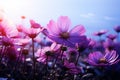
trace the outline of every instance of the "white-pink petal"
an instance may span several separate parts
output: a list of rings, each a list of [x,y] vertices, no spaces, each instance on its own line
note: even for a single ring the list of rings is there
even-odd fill
[[[61,32],[67,32],[69,28],[71,25],[71,20],[67,17],[69,16],[62,16],[58,18],[57,25]]]
[[[60,32],[59,28],[57,26],[56,21],[55,23],[52,19],[51,21],[50,19],[49,24],[47,24],[47,29],[49,33],[50,34],[54,35],[58,35]]]

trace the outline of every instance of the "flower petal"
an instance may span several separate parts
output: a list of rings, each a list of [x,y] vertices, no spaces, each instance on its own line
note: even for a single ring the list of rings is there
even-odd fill
[[[58,18],[57,25],[61,32],[67,32],[70,26],[71,26],[71,22],[69,18],[66,16],[62,16]]]
[[[62,39],[60,37],[53,35],[48,35],[48,39],[49,38],[54,41],[60,44],[70,47],[75,47],[75,43],[74,45],[71,41],[68,40]]]
[[[103,54],[101,52],[97,51],[93,53],[90,53],[88,57],[88,62],[93,65],[97,64],[95,65],[97,65],[99,60],[101,60],[99,59],[103,57]]]
[[[56,24],[52,19],[51,21],[50,19],[49,24],[47,24],[47,29],[50,35],[51,34],[54,35],[52,34],[56,35],[59,35],[60,31]]]
[[[73,43],[79,43],[83,41],[84,41],[88,40],[86,38],[86,36],[70,36],[69,40]]]
[[[85,29],[83,25],[78,25],[76,26],[70,31],[70,35],[73,36],[79,36],[85,33]]]
[[[42,28],[40,24],[36,23],[34,20],[30,20],[31,27],[34,28]]]

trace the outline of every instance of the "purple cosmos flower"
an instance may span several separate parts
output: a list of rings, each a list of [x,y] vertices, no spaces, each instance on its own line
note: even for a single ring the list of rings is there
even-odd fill
[[[76,66],[75,64],[71,62],[70,64],[67,60],[65,61],[64,62],[64,66],[67,70],[69,73],[73,74],[77,74],[81,72],[81,68]]]
[[[68,52],[66,54],[68,57],[69,62],[75,62],[77,57],[78,51],[75,49],[72,48],[68,49]]]
[[[114,51],[107,51],[104,53],[102,53],[98,51],[94,52],[89,54],[88,59],[88,63],[94,66],[105,66],[112,65],[118,62],[119,61],[118,58],[119,55],[115,52],[117,51],[112,50]]]
[[[94,52],[95,51],[99,51],[103,52],[105,49],[103,45],[104,40],[103,39],[100,43],[100,41],[96,41],[96,42],[93,47]],[[101,43],[102,43],[102,44],[101,45]]]
[[[107,39],[103,44],[104,47],[109,50],[113,50],[115,47],[115,42],[110,39]]]
[[[82,41],[80,43],[76,44],[77,47],[79,52],[81,52],[88,48],[89,42],[90,42],[85,36]]]
[[[75,26],[73,29],[69,30],[70,26],[71,26],[71,22],[69,18],[66,16],[62,16],[58,19],[57,23],[52,20],[51,20],[47,26],[47,30],[43,30],[43,33],[47,36],[52,40],[58,43],[71,47],[75,46],[75,43],[78,43],[82,41],[85,36],[83,36],[83,35],[85,31],[84,26],[80,25]]]
[[[95,47],[96,41],[92,39],[89,39],[90,43],[89,41],[88,47],[89,49],[93,49],[94,45]]]
[[[18,57],[18,52],[14,46],[13,47],[9,47],[7,50],[6,55],[8,58],[8,59],[12,60],[16,60]]]
[[[1,41],[2,45],[7,46],[13,46],[13,39],[6,37],[2,37]]]
[[[118,34],[120,31],[120,26],[118,25],[119,26],[115,26],[114,29]]]
[[[115,42],[114,47],[114,48],[118,54],[120,55],[120,42]],[[119,57],[120,57],[120,56],[119,56]]]
[[[101,36],[109,31],[105,30],[101,30],[99,31],[94,33],[95,36]]]
[[[110,34],[106,36],[108,37],[107,38],[111,39],[112,40],[113,40],[118,36],[114,34]]]

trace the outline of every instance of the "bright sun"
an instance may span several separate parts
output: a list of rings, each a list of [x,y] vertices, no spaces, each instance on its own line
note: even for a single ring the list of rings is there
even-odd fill
[[[16,22],[17,20],[17,18],[15,17],[19,16],[24,15],[25,11],[23,11],[25,7],[26,9],[28,6],[28,9],[30,4],[31,6],[31,1],[29,0],[0,0],[0,19],[4,17],[8,19],[9,19],[13,18]],[[29,1],[29,5],[28,3]]]
[[[27,3],[28,5],[29,0],[2,0],[1,2],[0,0],[0,5],[6,12],[9,11],[18,11],[19,9],[23,9],[23,6],[24,8]]]

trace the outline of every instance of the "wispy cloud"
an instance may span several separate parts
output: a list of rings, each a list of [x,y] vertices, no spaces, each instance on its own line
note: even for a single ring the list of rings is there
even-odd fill
[[[96,15],[93,13],[88,13],[86,14],[80,14],[81,17],[86,18],[94,17]]]
[[[107,20],[115,20],[115,18],[113,17],[108,16],[104,16],[104,19]]]

